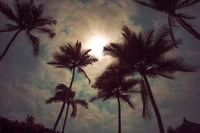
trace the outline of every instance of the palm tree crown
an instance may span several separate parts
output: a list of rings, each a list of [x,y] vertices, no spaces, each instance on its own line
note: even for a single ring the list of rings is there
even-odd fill
[[[123,44],[111,43],[108,45],[104,47],[104,51],[103,51],[105,55],[110,55],[118,59],[121,64],[122,66],[122,64],[127,68],[132,70],[132,72],[138,72],[142,75],[145,74],[149,77],[153,78],[158,76],[162,76],[171,79],[175,78],[174,77],[174,73],[178,71],[185,72],[192,72],[198,69],[190,65],[187,65],[181,57],[167,57],[166,54],[171,51],[175,47],[169,37],[170,33],[170,31],[168,27],[162,26],[154,37],[154,30],[151,30],[143,34],[140,33],[138,34],[132,31],[126,26],[124,26],[122,30],[123,30],[124,43]],[[176,45],[179,45],[181,42],[180,38],[179,40],[176,40]]]
[[[88,54],[91,50],[91,49],[86,50],[82,50],[82,47],[81,42],[77,41],[75,45],[72,45],[68,43],[68,45],[60,47],[61,53],[56,52],[54,55],[54,60],[47,63],[48,64],[53,65],[57,68],[65,68],[71,71],[73,71],[73,69],[77,68],[77,71],[80,73],[84,74],[87,79],[89,79],[88,80],[90,84],[90,80],[86,73],[83,69],[83,67],[85,67],[90,64],[91,65],[99,60],[93,56],[92,56]]]
[[[0,10],[1,14],[5,16],[7,19],[11,21],[11,23],[4,24],[6,25],[0,29],[0,32],[10,32],[17,31],[14,36],[9,43],[3,54],[1,56],[1,60],[8,50],[11,44],[19,33],[19,32],[24,31],[26,35],[26,36],[30,41],[32,45],[33,49],[33,55],[36,56],[38,55],[39,51],[39,42],[40,44],[39,38],[33,35],[32,32],[40,32],[46,34],[51,38],[53,38],[55,35],[54,31],[48,26],[51,26],[56,25],[57,21],[52,17],[44,17],[43,14],[44,8],[44,4],[40,4],[36,6],[37,5],[33,4],[33,1],[27,2],[29,1],[25,1],[15,0],[14,2],[14,6],[15,12],[11,9],[9,5],[1,1],[0,2]]]
[[[132,74],[133,73],[139,73],[142,77],[141,88],[143,104],[143,116],[146,117],[145,109],[148,108],[148,98],[151,102],[155,111],[161,133],[164,133],[164,129],[158,108],[154,99],[147,77],[152,78],[159,77],[157,76],[162,76],[170,79],[174,79],[174,73],[178,71],[183,72],[192,72],[197,70],[196,68],[185,63],[181,57],[167,57],[166,54],[172,50],[175,46],[173,41],[169,38],[170,34],[170,30],[164,26],[160,28],[154,38],[154,31],[152,30],[144,34],[137,34],[133,31],[132,31],[126,26],[124,26],[122,34],[124,38],[124,44],[112,43],[108,44],[110,45],[105,46],[103,51],[105,55],[110,55],[119,60],[120,66],[130,70]],[[182,42],[179,40],[175,40],[176,46]]]
[[[66,114],[63,126],[63,130],[62,132],[64,133],[64,130],[68,114],[69,107],[71,104],[72,110],[71,117],[74,118],[76,117],[77,111],[77,106],[78,104],[86,108],[88,108],[88,102],[87,104],[86,100],[80,99],[74,99],[76,94],[75,91],[71,91],[66,85],[62,84],[58,84],[55,89],[56,93],[55,92],[55,96],[52,97],[47,100],[46,99],[46,104],[52,103],[55,102],[55,103],[58,102],[64,102],[66,98],[67,100],[67,107]]]
[[[79,104],[84,107],[87,108],[88,108],[88,104],[85,100],[79,99],[74,99],[75,95],[76,95],[75,91],[71,91],[66,85],[62,84],[58,84],[55,89],[56,93],[55,92],[55,96],[52,97],[47,100],[46,99],[46,104],[49,104],[55,102],[55,103],[59,102],[63,102],[67,97],[67,104],[71,105],[72,106],[72,110],[71,117],[75,118],[76,117],[77,109],[77,104]]]
[[[116,98],[118,101],[118,133],[121,133],[121,114],[120,99],[126,102],[132,108],[134,108],[135,107],[133,103],[131,102],[130,97],[130,93],[134,93],[139,92],[134,88],[139,82],[140,81],[132,78],[126,79],[125,80],[124,73],[124,72],[126,72],[121,69],[111,66],[112,67],[109,67],[97,78],[95,82],[92,86],[93,88],[97,88],[98,90],[98,94],[90,99],[90,101],[93,101],[97,99],[103,99],[103,101]]]
[[[189,15],[179,10],[184,10],[182,9],[190,7],[200,2],[200,0],[149,0],[149,2],[146,2],[142,0],[132,0],[135,2],[147,7],[149,7],[157,11],[163,12],[167,14],[168,14],[168,23],[170,30],[170,34],[171,38],[174,42],[174,46],[176,44],[174,34],[172,28],[176,26],[177,26],[177,22],[190,33],[195,37],[200,40],[200,34],[193,29],[191,24],[187,22],[186,21],[186,20],[195,19],[196,17]]]

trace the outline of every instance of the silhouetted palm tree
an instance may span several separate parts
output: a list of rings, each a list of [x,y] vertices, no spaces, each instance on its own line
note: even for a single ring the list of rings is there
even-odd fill
[[[54,61],[51,61],[46,64],[54,65],[57,68],[64,68],[70,70],[72,73],[72,77],[69,88],[71,90],[75,75],[75,74],[76,69],[78,73],[84,74],[84,75],[88,80],[90,84],[90,80],[86,73],[83,69],[83,67],[85,67],[90,64],[91,65],[99,60],[96,58],[88,54],[91,50],[92,49],[82,50],[81,42],[77,41],[75,45],[73,46],[70,44],[69,44],[66,46],[62,46],[60,47],[61,53],[56,52],[53,56],[54,56]],[[63,112],[66,102],[67,98],[63,103],[59,114],[54,126],[53,130],[55,130],[57,126]]]
[[[109,45],[105,46],[103,51],[105,55],[110,55],[118,59],[122,67],[129,69],[135,74],[137,72],[142,76],[142,80],[141,84],[143,84],[143,88],[142,92],[147,93],[149,97],[157,118],[158,123],[160,131],[160,133],[164,133],[164,130],[162,120],[151,89],[150,85],[148,81],[148,77],[153,78],[160,76],[171,79],[175,78],[173,77],[174,73],[178,71],[183,72],[192,72],[198,69],[189,65],[185,64],[183,59],[179,57],[167,57],[166,54],[174,48],[173,42],[169,38],[170,34],[170,30],[164,26],[160,28],[155,37],[154,36],[154,31],[152,30],[144,34],[140,34],[142,33],[137,34],[133,31],[132,31],[126,26],[124,26],[122,34],[124,38],[124,44],[110,43]],[[175,40],[176,45],[180,44],[180,40]],[[145,101],[143,98],[143,106],[146,106]],[[148,97],[141,97],[146,99]]]
[[[4,2],[0,1],[0,11],[6,18],[12,22],[12,23],[5,24],[5,26],[0,29],[0,32],[11,32],[16,31],[16,32],[8,44],[3,52],[0,57],[0,61],[1,61],[7,52],[10,47],[12,43],[20,32],[23,31],[25,32],[26,36],[30,41],[33,48],[33,55],[36,56],[38,55],[39,51],[39,45],[40,43],[39,38],[33,35],[32,32],[39,32],[47,34],[50,38],[53,38],[55,35],[54,31],[48,26],[51,26],[56,25],[57,21],[52,17],[45,17],[43,16],[44,4],[40,4],[37,6],[33,4],[33,0],[29,2],[27,1],[25,1],[15,0],[14,3],[15,12],[13,12],[11,8],[6,4]]]
[[[113,67],[108,67],[96,80],[94,84],[92,86],[93,88],[97,88],[98,90],[98,94],[90,99],[90,101],[93,101],[97,99],[103,99],[103,101],[108,100],[113,98],[114,100],[116,97],[118,104],[118,133],[121,133],[121,110],[120,99],[126,102],[132,108],[134,108],[134,104],[131,102],[130,97],[130,93],[139,92],[134,88],[139,82],[140,81],[132,78],[130,79],[126,79],[122,76],[124,75],[124,71],[117,69]]]
[[[72,106],[72,110],[71,117],[75,118],[76,116],[77,110],[77,106],[78,104],[86,108],[88,108],[88,104],[85,100],[81,99],[74,99],[75,95],[75,91],[71,91],[68,87],[63,84],[58,84],[56,88],[55,87],[56,92],[54,97],[52,97],[47,100],[46,101],[47,104],[55,102],[64,102],[66,98],[67,100],[66,99],[67,106],[66,113],[63,126],[62,131],[62,133],[64,133],[64,131],[65,127],[68,114],[70,104]]]
[[[27,115],[27,118],[26,116],[25,122],[31,124],[35,124],[35,117],[31,115]]]
[[[192,6],[199,2],[200,2],[200,0],[149,0],[149,2],[148,2],[141,0],[132,0],[135,2],[147,7],[154,9],[154,10],[162,12],[168,14],[168,23],[170,30],[170,34],[171,38],[174,42],[174,44],[176,44],[175,41],[174,33],[173,32],[172,27],[175,27],[177,22],[190,33],[195,37],[200,40],[200,34],[193,29],[191,24],[185,20],[189,20],[194,19],[197,17],[191,16],[183,12],[180,12],[181,9],[184,10],[184,8],[187,8]]]

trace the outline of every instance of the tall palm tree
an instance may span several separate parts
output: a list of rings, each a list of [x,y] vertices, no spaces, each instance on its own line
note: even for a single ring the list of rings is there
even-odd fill
[[[183,10],[196,4],[199,2],[200,2],[200,0],[149,0],[149,2],[146,2],[142,0],[132,0],[135,2],[147,7],[154,9],[154,10],[162,12],[168,15],[168,23],[170,30],[170,34],[172,41],[173,39],[174,44],[176,44],[174,34],[172,28],[176,26],[177,26],[177,22],[191,34],[195,37],[200,40],[200,34],[196,31],[195,30],[189,22],[186,21],[188,20],[195,19],[196,17],[189,15],[183,12],[180,12],[180,10]]]
[[[93,88],[97,88],[98,90],[98,94],[90,99],[90,101],[93,101],[97,99],[103,99],[103,101],[116,98],[118,103],[118,133],[121,133],[121,110],[120,99],[124,101],[133,109],[134,109],[134,104],[131,102],[130,97],[130,93],[133,93],[138,91],[134,88],[139,82],[140,81],[132,78],[130,79],[125,79],[123,76],[124,72],[119,69],[117,69],[113,67],[108,67],[96,80],[94,84],[92,86]]]
[[[56,25],[57,21],[52,17],[44,17],[43,14],[44,8],[44,4],[34,5],[32,0],[30,2],[26,1],[15,0],[14,3],[15,12],[5,3],[1,1],[0,2],[0,13],[6,17],[7,19],[11,21],[11,23],[4,24],[6,25],[0,29],[0,32],[12,32],[16,31],[14,35],[9,42],[0,57],[0,62],[6,54],[11,45],[20,32],[23,31],[25,32],[26,36],[30,41],[33,48],[33,55],[36,56],[38,55],[39,51],[39,46],[40,42],[39,38],[33,35],[32,33],[36,31],[36,32],[40,32],[46,34],[51,38],[53,38],[55,35],[54,31],[50,28],[51,26]]]
[[[77,106],[78,104],[86,108],[88,108],[88,104],[85,100],[81,99],[74,99],[75,95],[75,91],[71,91],[68,87],[63,84],[58,84],[55,89],[56,92],[54,97],[52,97],[47,100],[46,99],[46,104],[52,103],[55,102],[64,102],[66,98],[67,100],[67,104],[66,115],[64,121],[63,127],[62,129],[62,133],[64,133],[65,126],[68,114],[70,104],[72,106],[72,110],[71,117],[75,118],[76,116],[77,110]]]
[[[91,50],[92,49],[82,50],[81,42],[77,41],[75,45],[72,45],[68,43],[68,45],[60,47],[61,53],[56,52],[53,56],[54,56],[54,60],[47,63],[48,64],[53,65],[57,68],[64,68],[71,71],[72,72],[72,76],[69,88],[71,90],[75,75],[75,71],[82,74],[88,79],[90,85],[90,80],[86,73],[83,69],[85,67],[90,64],[91,65],[99,60],[96,58],[88,54]],[[63,103],[57,119],[54,125],[53,131],[54,130],[57,128],[57,126],[62,114],[65,107],[65,105],[67,101],[67,98]]]
[[[161,76],[170,79],[174,79],[174,73],[179,71],[180,72],[193,72],[197,70],[195,67],[186,64],[181,57],[167,57],[166,54],[172,50],[175,46],[169,37],[170,35],[170,30],[164,26],[160,28],[155,37],[154,36],[154,31],[152,30],[144,34],[137,34],[133,31],[132,31],[125,25],[122,30],[123,30],[124,44],[112,43],[108,44],[110,45],[105,46],[103,51],[105,55],[109,55],[118,59],[122,67],[129,69],[133,74],[137,73],[141,75],[142,79],[141,83],[143,87],[142,92],[144,93],[148,93],[149,98],[152,105],[157,118],[158,125],[159,127],[160,133],[164,133],[164,129],[161,117],[156,103],[149,83],[148,78],[155,78]],[[148,104],[144,104],[147,97],[143,97],[143,109],[145,109]],[[180,44],[181,40],[176,40],[176,45]]]

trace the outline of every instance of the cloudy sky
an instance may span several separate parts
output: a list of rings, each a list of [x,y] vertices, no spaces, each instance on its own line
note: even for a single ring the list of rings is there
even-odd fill
[[[94,51],[90,52],[99,58],[100,61],[91,66],[84,68],[94,84],[95,79],[113,59],[109,57],[103,57],[100,51],[104,45],[110,42],[122,42],[121,30],[122,26],[126,25],[133,30],[137,32],[144,32],[152,28],[156,29],[167,22],[166,15],[162,14],[136,4],[130,0],[34,0],[38,3],[44,2],[45,7],[44,15],[49,15],[55,17],[58,22],[54,28],[57,36],[51,40],[44,35],[38,34],[41,40],[40,53],[37,58],[33,57],[31,45],[26,39],[24,34],[22,33],[17,37],[7,54],[0,64],[0,115],[10,119],[22,121],[29,114],[35,116],[37,121],[47,127],[52,128],[61,107],[61,103],[46,105],[45,100],[54,95],[54,89],[59,82],[68,85],[71,79],[71,73],[63,69],[57,69],[45,63],[52,60],[52,54],[59,50],[59,46],[63,45],[69,42],[73,44],[78,40],[82,42],[84,48],[90,48]],[[198,71],[195,73],[177,73],[175,81],[162,78],[154,79],[150,81],[154,95],[162,116],[165,129],[171,125],[176,126],[180,125],[184,117],[192,122],[200,123],[200,108],[199,104],[200,100],[199,93],[200,95],[200,75]],[[93,103],[89,103],[89,110],[79,107],[76,119],[68,119],[66,130],[75,133],[103,133],[117,132],[117,104],[116,100],[112,100],[103,102],[100,100]],[[134,95],[132,99],[136,105],[136,109],[133,110],[125,104],[122,104],[122,132],[125,133],[154,133],[159,131],[154,113],[150,121],[146,121],[141,118],[141,104],[139,95]],[[182,56],[187,63],[200,66],[200,42],[182,28],[176,28],[176,37],[183,39],[183,44],[177,49],[171,52],[171,56]],[[87,100],[96,94],[95,90],[91,88],[86,79],[78,74],[72,87],[77,93],[77,98],[82,98]],[[200,32],[200,4],[187,10],[187,12],[199,16],[193,22],[196,30]],[[0,52],[1,54],[14,33],[0,33]],[[1,27],[7,22],[0,13]],[[13,0],[7,0],[8,4],[12,4]],[[61,129],[63,118],[59,126],[59,130]]]

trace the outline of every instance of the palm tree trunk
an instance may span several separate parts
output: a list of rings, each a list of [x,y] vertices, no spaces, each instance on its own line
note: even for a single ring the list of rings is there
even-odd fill
[[[195,37],[200,40],[200,34],[193,29],[192,26],[191,26],[182,19],[178,18],[176,18],[176,19],[183,28],[184,28]]]
[[[62,133],[64,133],[66,122],[68,114],[69,108],[69,104],[67,104],[67,108],[65,117],[63,126],[62,131]]]
[[[168,15],[168,22],[170,33],[170,35],[175,47],[178,48],[176,44],[175,38],[173,33],[172,26],[171,18],[170,17],[172,16]]]
[[[117,98],[118,102],[118,133],[121,133],[121,108],[120,101],[119,97]]]
[[[72,77],[69,88],[71,90],[74,79],[75,75],[75,68],[73,68],[72,73]]]
[[[66,101],[66,99],[63,103],[58,116],[53,128],[53,131],[55,131],[57,127],[58,124],[63,112],[63,111],[65,107]]]
[[[158,109],[157,105],[153,96],[153,94],[151,90],[151,87],[150,86],[147,78],[146,75],[143,75],[144,79],[148,89],[150,99],[153,107],[156,115],[159,128],[160,132],[161,133],[165,133],[165,132],[162,121],[159,110]]]
[[[10,47],[12,43],[15,39],[21,30],[18,30],[14,35],[10,41],[7,45],[5,49],[1,55],[0,58],[0,63],[1,61],[7,52]]]
[[[64,110],[67,99],[65,99],[65,101],[63,103],[60,111],[57,119],[54,125],[53,131],[55,131],[57,127],[58,123],[59,122],[61,117]],[[71,90],[72,84],[74,80],[75,72],[75,68],[73,68],[72,79],[71,80],[69,89]]]

